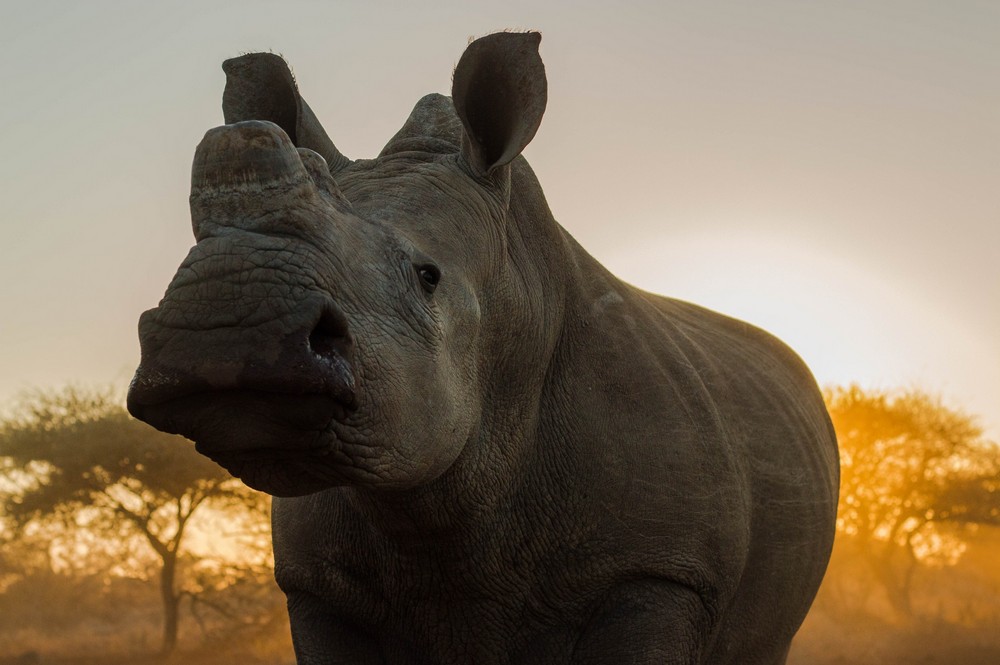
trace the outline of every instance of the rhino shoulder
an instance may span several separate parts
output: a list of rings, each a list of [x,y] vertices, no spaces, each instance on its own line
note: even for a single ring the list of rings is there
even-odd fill
[[[652,294],[644,293],[644,297],[665,319],[669,330],[706,354],[694,354],[708,361],[708,356],[720,356],[708,366],[717,369],[716,364],[725,364],[730,372],[736,375],[769,372],[776,379],[799,381],[808,386],[815,386],[815,379],[802,358],[778,337],[750,323],[686,301]]]

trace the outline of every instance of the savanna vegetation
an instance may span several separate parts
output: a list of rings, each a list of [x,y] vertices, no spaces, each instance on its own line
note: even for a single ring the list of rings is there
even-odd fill
[[[238,662],[248,665],[282,665],[293,662],[283,599],[271,577],[267,497],[247,489],[194,450],[191,442],[156,431],[128,416],[116,391],[71,389],[26,394],[0,423],[0,663],[73,663],[80,665],[156,662],[196,664]],[[792,648],[789,662],[797,665],[930,663],[995,664],[1000,656],[1000,447],[986,440],[972,418],[919,391],[869,391],[854,386],[829,389],[826,396],[842,450],[842,480],[837,539],[829,572],[814,606]]]
[[[71,389],[25,395],[0,428],[0,659],[13,656],[13,662],[133,663],[156,659],[194,664],[202,651],[206,663],[230,662],[238,657],[247,665],[292,662],[283,598],[273,581],[269,537],[269,498],[248,488],[196,451],[186,439],[161,433],[130,417],[116,391]]]
[[[852,386],[827,390],[825,396],[841,449],[841,488],[836,539],[831,563],[813,608],[793,644],[789,664],[883,664],[938,663],[944,665],[986,665],[1000,662],[1000,446],[984,439],[975,419],[920,391],[868,391]]]

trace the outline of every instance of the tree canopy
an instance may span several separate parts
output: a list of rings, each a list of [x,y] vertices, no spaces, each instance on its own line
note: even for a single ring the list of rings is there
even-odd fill
[[[197,453],[190,442],[179,436],[164,434],[130,417],[112,389],[94,390],[68,388],[60,392],[35,392],[24,397],[12,416],[0,425],[0,475],[3,479],[3,516],[26,534],[59,523],[74,537],[82,533],[93,535],[88,547],[64,546],[64,556],[79,556],[100,546],[127,550],[140,537],[159,561],[160,590],[164,611],[163,651],[172,651],[177,639],[179,604],[183,593],[177,583],[178,565],[191,519],[199,509],[244,510],[265,521],[267,497],[249,489],[209,459]]]
[[[841,485],[838,512],[839,549],[842,556],[849,548],[877,568],[876,578],[884,585],[890,602],[900,611],[908,614],[912,579],[918,563],[952,564],[963,550],[962,533],[978,525],[1000,525],[1000,447],[983,439],[983,433],[974,418],[921,391],[880,391],[851,386],[827,390],[826,400],[838,438],[841,458]]]

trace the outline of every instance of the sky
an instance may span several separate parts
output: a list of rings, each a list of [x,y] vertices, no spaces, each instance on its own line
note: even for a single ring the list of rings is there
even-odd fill
[[[7,404],[24,389],[128,381],[140,357],[135,325],[140,312],[155,305],[192,241],[187,200],[193,151],[204,132],[222,123],[223,59],[251,51],[272,50],[288,58],[304,96],[342,152],[353,158],[375,156],[423,94],[450,91],[450,74],[469,38],[501,29],[539,29],[550,98],[541,127],[526,152],[558,221],[612,271],[633,284],[742,318],[780,336],[807,361],[820,383],[923,389],[980,418],[991,439],[1000,438],[1000,2],[910,0],[631,2],[306,2],[68,2],[0,2],[0,401]]]

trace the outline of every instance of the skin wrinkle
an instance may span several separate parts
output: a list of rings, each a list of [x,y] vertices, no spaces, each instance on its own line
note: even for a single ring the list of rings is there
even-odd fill
[[[255,311],[234,313],[236,318],[230,322],[222,323],[215,321],[209,326],[190,325],[187,329],[199,329],[208,330],[232,327],[255,327],[268,325],[276,319],[280,311],[260,312],[263,308],[274,307],[276,303],[285,301],[288,290],[284,284],[272,284],[269,290],[265,290],[261,299],[255,299],[253,306]],[[197,294],[193,297],[179,294],[161,309],[165,316],[169,316],[176,309],[181,315],[196,314],[196,308],[203,305],[208,315],[215,319],[221,318],[216,314],[220,302],[241,302],[244,295],[235,289],[231,295],[220,299],[218,294]],[[253,285],[258,289],[268,286],[267,282],[260,280]],[[174,328],[184,328],[172,323],[163,325]]]
[[[267,306],[271,295],[284,296],[287,289],[287,283],[298,279],[298,277],[279,273],[280,277],[278,282],[270,285],[271,291],[267,292],[264,300],[259,303],[259,307]],[[268,252],[254,248],[249,257],[250,262],[267,265],[269,260],[273,260],[280,264],[283,258],[260,260],[259,256],[268,257],[274,254],[274,248],[269,248]],[[244,279],[245,272],[245,266],[237,265],[230,268],[235,274],[237,280],[241,282],[246,281],[255,282],[258,287],[265,281],[259,278],[253,279]],[[353,466],[360,466],[356,461],[357,455],[351,457]],[[194,273],[200,273],[199,265],[194,265]],[[375,468],[375,474],[379,473],[381,469]],[[180,302],[183,308],[187,303]],[[398,336],[398,331],[392,335]],[[247,243],[239,243],[245,245]]]
[[[506,206],[498,203],[496,199],[486,195],[471,182],[464,182],[462,187],[450,184],[454,179],[454,172],[441,171],[448,165],[434,164],[416,174],[409,172],[401,174],[385,174],[376,172],[346,173],[345,192],[359,206],[372,199],[377,199],[378,215],[391,225],[408,225],[413,219],[428,215],[426,210],[436,210],[434,203],[413,208],[413,201],[424,199],[424,194],[414,197],[412,192],[423,190],[422,184],[429,184],[438,194],[434,199],[450,208],[458,207],[459,212],[433,217],[434,227],[460,220],[464,221],[453,230],[471,239],[479,239],[479,233],[469,235],[466,220],[477,220],[477,225],[482,224],[482,220],[495,218]],[[379,178],[388,180],[388,184],[378,183]],[[400,214],[399,210],[408,211],[412,214]],[[481,257],[490,257],[491,253],[483,253]]]

